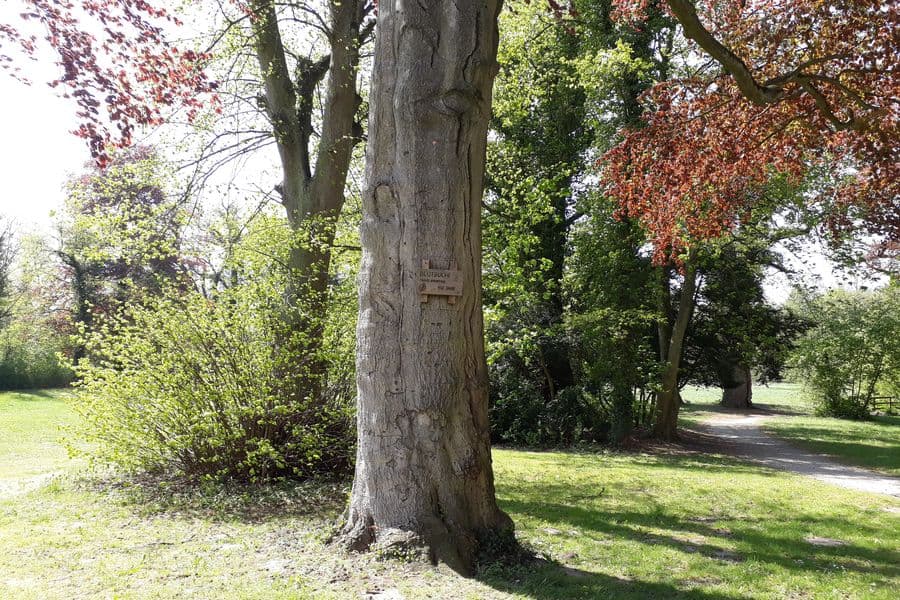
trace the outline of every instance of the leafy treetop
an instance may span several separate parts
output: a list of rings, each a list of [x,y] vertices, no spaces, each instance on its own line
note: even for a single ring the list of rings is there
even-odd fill
[[[603,157],[609,193],[619,200],[622,213],[638,218],[649,233],[658,263],[682,256],[692,243],[722,235],[739,222],[758,196],[754,192],[776,171],[798,178],[812,165],[833,164],[839,176],[823,198],[835,209],[829,223],[835,231],[855,225],[889,240],[900,240],[900,146],[897,142],[900,119],[900,78],[898,74],[900,27],[900,4],[871,0],[741,0],[659,0],[680,23],[685,34],[722,68],[711,70],[708,62],[681,79],[658,83],[644,98],[652,106],[644,127],[626,131],[623,141]],[[618,17],[638,27],[653,0],[616,0]]]
[[[73,98],[78,106],[79,127],[74,133],[88,141],[92,156],[102,167],[110,162],[110,146],[124,147],[131,144],[135,127],[161,124],[165,108],[185,108],[193,119],[206,96],[212,97],[216,85],[203,74],[202,66],[209,56],[201,52],[176,47],[166,38],[166,29],[180,25],[178,19],[155,3],[144,0],[21,0],[24,9],[20,14],[22,21],[16,24],[0,23],[0,66],[21,80],[25,80],[18,64],[22,58],[34,58],[47,47],[57,54],[62,76],[49,85],[64,88],[64,96]]]

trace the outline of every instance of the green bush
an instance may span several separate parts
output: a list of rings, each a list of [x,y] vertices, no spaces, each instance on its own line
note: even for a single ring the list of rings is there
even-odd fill
[[[327,397],[286,401],[280,398],[276,364],[283,359],[275,348],[277,291],[263,283],[248,283],[219,293],[214,302],[197,293],[170,293],[139,306],[131,306],[85,337],[89,359],[76,366],[80,377],[78,410],[85,418],[81,433],[96,445],[96,458],[131,471],[172,472],[183,476],[254,481],[283,477],[302,478],[321,473],[347,472],[352,462],[354,442],[352,398],[338,392],[347,386],[326,384]]]
[[[41,320],[28,319],[15,317],[0,333],[0,390],[35,389],[66,386],[72,380],[72,371],[59,359],[59,354],[64,348],[64,338]]]
[[[823,415],[844,418],[866,418],[871,411],[873,400],[880,390],[889,389],[900,367],[900,286],[894,285],[872,292],[857,292],[835,291],[800,304],[801,313],[814,325],[799,340],[792,354],[791,363],[818,405],[818,412]]]

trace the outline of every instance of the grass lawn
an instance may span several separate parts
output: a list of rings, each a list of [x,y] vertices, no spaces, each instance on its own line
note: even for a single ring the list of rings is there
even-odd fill
[[[777,413],[765,421],[763,427],[770,433],[805,449],[828,455],[841,462],[873,469],[895,476],[900,476],[900,416],[878,416],[869,421],[859,421],[813,416],[814,408],[805,398],[798,384],[779,383],[768,386],[758,386],[754,388],[753,400],[755,407],[770,409]],[[682,423],[692,425],[722,410],[718,407],[721,391],[717,388],[707,388],[687,386],[682,394],[688,403],[683,408]]]
[[[9,486],[14,482],[71,467],[67,451],[59,444],[60,428],[73,424],[76,416],[66,404],[66,393],[58,391],[38,391],[34,392],[22,392],[0,393],[0,491],[6,482]]]
[[[862,466],[900,477],[900,416],[878,416],[869,421],[853,421],[823,417],[798,417],[770,419],[765,422],[764,427],[767,431],[796,445],[816,452],[830,455],[844,463]]]
[[[807,415],[813,413],[813,407],[803,392],[801,385],[792,383],[772,383],[767,386],[756,384],[753,388],[753,402],[754,406],[785,414]],[[689,416],[697,412],[705,412],[718,409],[722,391],[718,388],[688,385],[682,391],[682,396],[687,404],[681,408],[684,415]]]
[[[891,498],[857,493],[720,457],[686,453],[670,455],[494,451],[499,500],[516,522],[519,537],[549,560],[525,566],[487,566],[476,579],[464,580],[448,572],[333,551],[325,543],[331,525],[339,516],[347,490],[343,484],[234,490],[211,487],[200,492],[150,484],[138,485],[80,475],[52,451],[46,471],[68,470],[39,489],[0,496],[0,598],[364,598],[366,593],[396,588],[405,598],[516,598],[520,599],[681,598],[708,599],[769,598],[895,598],[900,581],[900,502]],[[8,460],[44,437],[43,431],[72,418],[65,406],[56,400],[38,421],[6,395],[0,397],[0,464],[6,473]],[[41,471],[39,457],[33,457],[24,477]],[[837,547],[813,545],[814,538],[833,540]]]

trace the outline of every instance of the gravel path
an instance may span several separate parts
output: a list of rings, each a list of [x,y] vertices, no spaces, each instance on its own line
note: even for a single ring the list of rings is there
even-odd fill
[[[741,414],[724,413],[717,414],[705,421],[698,429],[705,435],[701,445],[715,445],[718,451],[754,461],[770,467],[809,476],[828,483],[855,490],[884,494],[900,498],[900,479],[859,468],[836,463],[829,457],[800,449],[786,442],[773,437],[764,432],[760,425],[765,419],[773,417],[766,414],[747,413]]]

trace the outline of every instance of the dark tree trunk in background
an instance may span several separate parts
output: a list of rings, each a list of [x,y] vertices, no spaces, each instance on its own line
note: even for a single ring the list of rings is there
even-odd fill
[[[353,550],[395,543],[425,547],[433,560],[444,562],[461,573],[472,573],[480,540],[512,530],[512,522],[496,505],[489,443],[487,370],[485,361],[481,304],[481,241],[480,218],[487,127],[496,66],[498,0],[403,2],[383,0],[379,4],[379,21],[372,86],[366,188],[363,200],[362,247],[357,368],[358,396],[358,449],[355,479],[342,540]],[[447,268],[454,260],[463,274],[463,294],[454,305],[439,295],[422,304],[417,276],[425,259],[435,268]]]
[[[720,402],[722,406],[733,408],[750,408],[752,405],[752,374],[749,368],[744,365],[735,364],[727,366],[727,373],[723,373],[728,376],[722,378],[722,384],[723,394]]]

